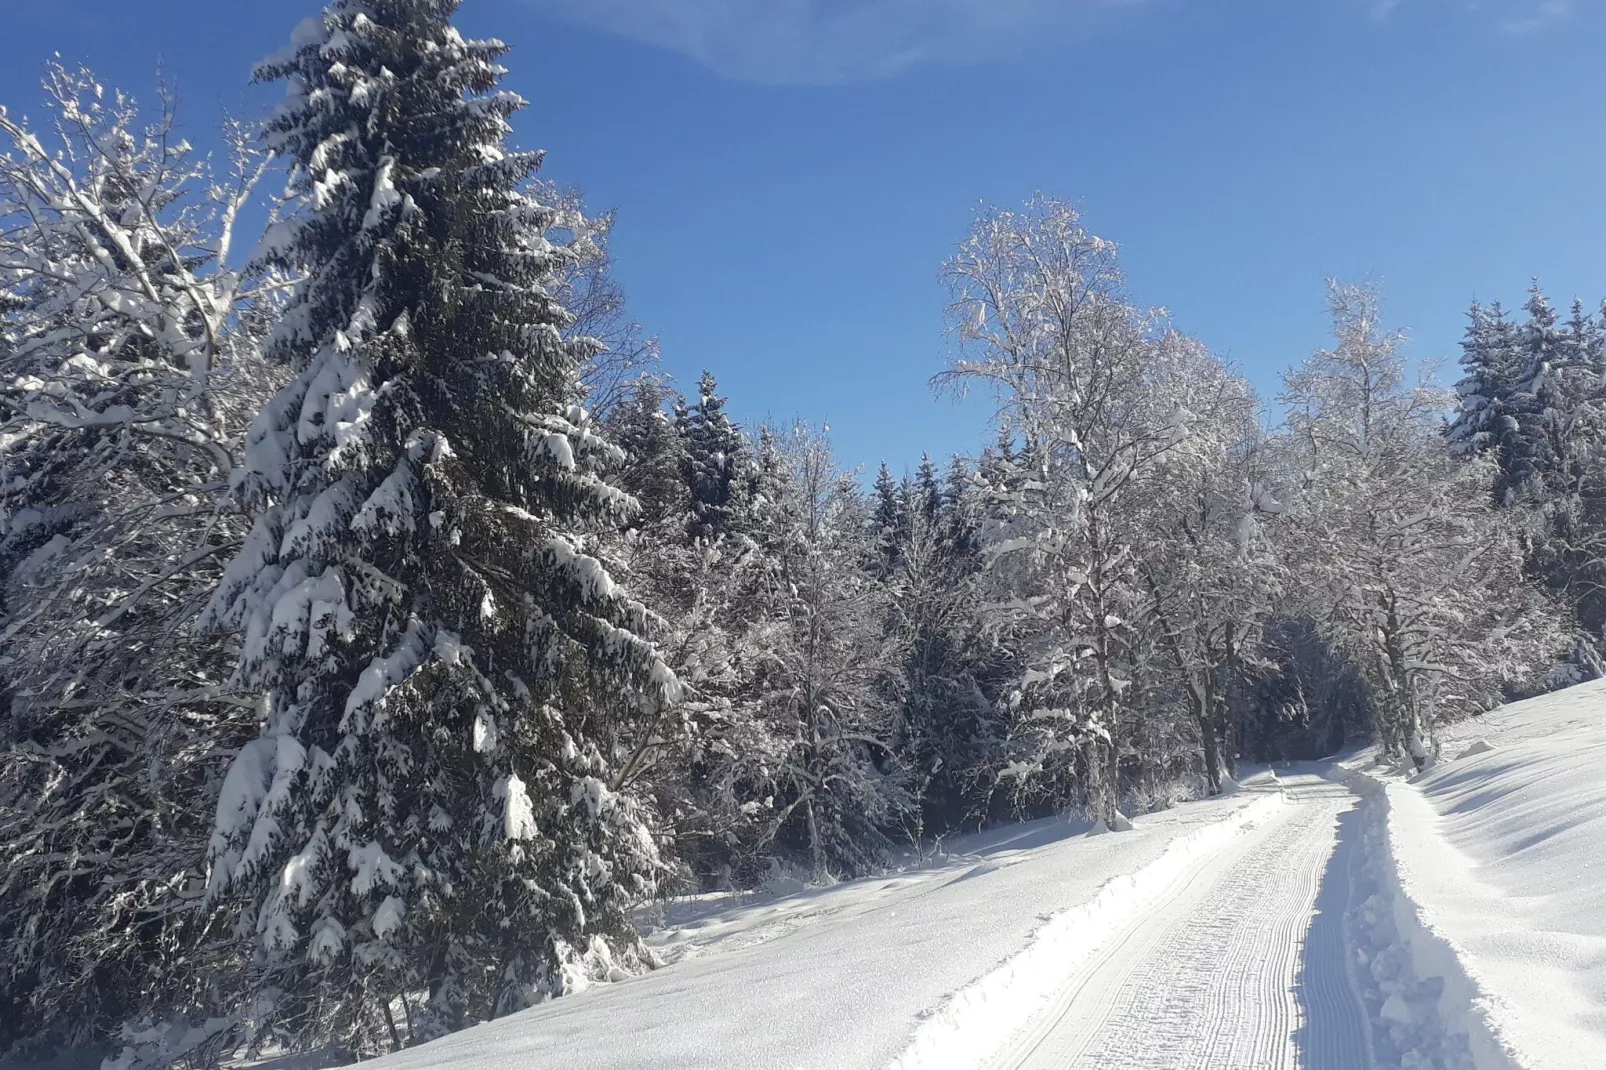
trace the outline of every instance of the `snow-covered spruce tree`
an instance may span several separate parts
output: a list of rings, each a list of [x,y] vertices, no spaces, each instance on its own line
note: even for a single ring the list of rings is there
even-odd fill
[[[262,736],[243,749],[222,788],[207,896],[218,907],[217,935],[235,925],[257,943],[255,1035],[299,1048],[329,1043],[358,1056],[423,1039],[567,990],[583,972],[631,967],[640,959],[626,909],[650,893],[661,862],[630,783],[632,755],[677,699],[678,683],[643,635],[651,615],[614,584],[593,546],[634,504],[598,474],[618,456],[573,400],[586,348],[563,334],[571,317],[547,292],[568,251],[548,236],[555,217],[528,186],[540,157],[506,148],[510,117],[524,101],[499,89],[501,42],[464,40],[451,25],[456,0],[336,0],[257,75],[289,82],[289,95],[266,126],[267,143],[288,157],[302,210],[263,239],[266,262],[303,274],[269,347],[296,372],[252,425],[238,491],[257,513],[247,545],[229,566],[207,617],[212,626],[244,633],[238,679],[262,695]]]
[[[640,512],[631,519],[631,527],[652,540],[684,543],[686,521],[692,507],[690,491],[683,479],[687,464],[685,440],[663,408],[669,390],[657,379],[643,378],[636,382],[629,397],[613,407],[607,422],[609,435],[626,456],[618,475],[618,483],[636,499]]]
[[[1080,801],[1110,828],[1125,824],[1117,809],[1123,736],[1131,728],[1134,677],[1151,650],[1135,629],[1144,595],[1134,550],[1145,535],[1135,524],[1134,494],[1145,472],[1186,436],[1186,424],[1146,387],[1148,369],[1182,338],[1159,329],[1157,317],[1127,302],[1113,244],[1087,232],[1073,206],[1041,197],[1019,212],[994,209],[982,213],[946,269],[954,294],[949,315],[961,349],[947,379],[982,384],[998,395],[1000,424],[1020,438],[1019,452],[992,460],[999,476],[988,551],[1000,586],[995,618],[1020,653],[1022,673],[1007,696],[1017,752],[1005,771],[1023,797],[1060,805]]]
[[[982,590],[981,556],[953,536],[962,522],[953,515],[970,503],[950,498],[931,517],[923,507],[911,510],[904,525],[906,533],[896,547],[894,570],[883,579],[887,592],[888,634],[898,659],[889,684],[900,708],[896,753],[907,770],[919,806],[909,808],[910,838],[918,844],[928,834],[948,832],[973,817],[985,816],[985,801],[991,792],[989,761],[1002,731],[994,707],[983,687],[997,672],[995,652],[984,634],[978,600]],[[963,479],[963,462],[956,459],[956,470]]]
[[[1535,521],[1527,556],[1527,569],[1572,607],[1582,633],[1569,663],[1571,672],[1591,675],[1598,671],[1598,644],[1606,623],[1606,459],[1606,391],[1602,387],[1603,325],[1575,300],[1568,322],[1560,327],[1554,310],[1536,284],[1525,307],[1529,321],[1520,325],[1504,321],[1497,304],[1490,313],[1475,307],[1464,348],[1460,409],[1447,432],[1457,456],[1488,456],[1496,463],[1495,497],[1500,504],[1533,513]]]
[[[1457,456],[1491,454],[1498,468],[1493,493],[1497,501],[1505,505],[1515,501],[1519,488],[1533,475],[1531,447],[1523,436],[1522,427],[1527,407],[1521,388],[1529,372],[1515,325],[1509,322],[1498,302],[1486,308],[1475,303],[1468,313],[1469,323],[1462,345],[1463,379],[1457,384],[1458,406],[1445,434]]]
[[[912,480],[907,497],[911,513],[922,517],[929,525],[937,526],[942,509],[942,493],[934,461],[929,454],[923,454]]]
[[[699,379],[697,401],[689,407],[681,406],[677,412],[677,425],[684,439],[686,463],[685,480],[691,492],[693,505],[692,534],[703,538],[732,533],[742,510],[745,473],[747,466],[745,437],[724,411],[725,399],[717,393],[717,384],[712,374],[705,370]]]
[[[873,488],[872,532],[878,556],[877,572],[885,578],[897,567],[902,546],[907,540],[909,515],[906,501],[899,484],[892,476],[886,464],[881,462]]]
[[[741,738],[748,724],[736,715],[735,695],[751,681],[742,638],[759,615],[757,544],[741,533],[700,533],[694,483],[698,474],[689,456],[688,411],[679,405],[680,419],[671,421],[663,406],[669,392],[659,380],[642,379],[631,399],[615,408],[609,420],[610,433],[626,455],[617,480],[642,506],[623,531],[619,553],[629,583],[666,621],[657,646],[685,689],[679,719],[649,741],[635,761],[655,800],[663,836],[674,845],[681,878],[693,887],[706,882],[719,888],[758,876],[769,864],[751,851],[758,826],[723,776],[725,756],[745,746]],[[745,507],[749,479],[743,446],[734,451],[737,463],[728,473],[736,505]],[[744,511],[726,514],[738,529],[748,527]]]
[[[710,779],[709,753],[731,746],[730,695],[741,683],[739,636],[752,612],[752,564],[756,556],[753,541],[741,535],[693,535],[694,509],[686,437],[663,409],[668,390],[658,381],[643,378],[631,399],[616,407],[608,423],[615,441],[627,454],[617,480],[641,505],[622,533],[619,553],[629,584],[666,620],[657,647],[685,688],[679,718],[650,740],[635,760],[640,777],[654,795],[662,833],[673,845],[684,879],[726,884],[736,865],[746,818]]]
[[[1498,701],[1503,687],[1539,675],[1556,651],[1556,620],[1523,575],[1522,546],[1512,513],[1495,506],[1488,490],[1493,474],[1489,460],[1459,461],[1449,456],[1439,429],[1449,396],[1430,387],[1408,387],[1399,336],[1381,330],[1377,295],[1366,288],[1334,284],[1329,288],[1336,347],[1319,352],[1285,376],[1284,403],[1289,406],[1286,481],[1290,515],[1283,539],[1309,613],[1357,661],[1371,694],[1377,737],[1386,754],[1426,762],[1433,748],[1433,725]]]
[[[191,945],[185,933],[199,899],[212,802],[230,754],[255,731],[252,705],[226,693],[229,640],[195,636],[191,625],[245,526],[218,508],[245,422],[275,384],[257,352],[262,323],[274,309],[274,278],[245,276],[226,265],[234,220],[261,172],[262,155],[236,145],[233,176],[215,178],[174,133],[172,103],[147,127],[131,99],[104,89],[90,73],[51,66],[44,82],[52,136],[39,136],[0,108],[0,375],[0,667],[6,695],[0,745],[0,1050],[19,1038],[92,1045],[108,1043],[124,1020],[188,1009],[233,952]]]
[[[1518,419],[1531,464],[1529,479],[1521,486],[1517,502],[1537,512],[1540,523],[1529,554],[1530,571],[1571,605],[1585,632],[1598,644],[1606,627],[1606,383],[1602,383],[1606,356],[1602,326],[1575,301],[1567,325],[1558,329],[1555,315],[1536,286],[1528,303],[1529,321],[1519,332],[1527,362],[1519,391],[1527,403]],[[1598,660],[1586,650],[1575,668],[1590,672],[1587,663]]]

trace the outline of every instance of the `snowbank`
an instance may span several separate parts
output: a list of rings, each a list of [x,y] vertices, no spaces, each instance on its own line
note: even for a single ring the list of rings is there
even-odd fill
[[[1446,732],[1443,753],[1457,756],[1408,781],[1381,776],[1388,849],[1380,881],[1393,896],[1392,920],[1408,944],[1416,977],[1445,979],[1438,1003],[1450,1016],[1448,1028],[1466,1033],[1471,1066],[1479,1070],[1598,1070],[1606,1065],[1606,682],[1597,682],[1505,707]],[[1409,1008],[1398,1000],[1392,1010],[1404,1016]]]
[[[1351,782],[1365,798],[1360,815],[1361,852],[1353,879],[1352,904],[1345,918],[1346,941],[1353,955],[1352,978],[1367,1012],[1370,1044],[1378,1067],[1433,1068],[1440,1070],[1523,1070],[1490,1007],[1490,996],[1469,970],[1460,949],[1418,900],[1419,886],[1412,879],[1418,846],[1401,838],[1395,800],[1384,784],[1364,775]]]

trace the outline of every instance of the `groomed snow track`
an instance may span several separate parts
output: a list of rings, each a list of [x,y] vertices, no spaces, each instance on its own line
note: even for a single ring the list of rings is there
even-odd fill
[[[1476,1009],[1396,874],[1390,847],[1388,797],[1375,783],[1336,765],[1254,777],[1242,794],[1143,817],[1131,833],[1086,837],[1057,822],[1038,823],[942,865],[738,907],[702,937],[687,929],[699,952],[650,975],[561,1000],[382,1059],[374,1070],[510,1069],[580,1064],[600,1070],[1432,1070],[1518,1070],[1472,1032]]]
[[[1341,819],[1358,801],[1346,788],[1311,776],[1287,780],[1289,801],[1206,859],[1153,902],[1143,916],[1082,963],[1062,984],[1050,1007],[989,1064],[999,1070],[1263,1070],[1361,1070],[1369,1065],[1363,1007],[1346,973],[1342,921],[1347,899],[1349,845],[1339,837]]]

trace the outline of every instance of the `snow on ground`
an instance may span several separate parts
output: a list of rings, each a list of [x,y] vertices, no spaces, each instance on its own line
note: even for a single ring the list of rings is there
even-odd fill
[[[1469,1027],[1487,1029],[1492,1047],[1475,1066],[1517,1066],[1532,1070],[1599,1070],[1606,1065],[1606,680],[1507,706],[1446,731],[1440,763],[1414,779],[1383,776],[1388,806],[1388,836],[1399,885],[1417,914],[1403,923],[1417,926],[1418,972],[1439,972],[1470,1006]]]
[[[647,975],[603,985],[381,1060],[374,1070],[523,1070],[540,1065],[612,1070],[1522,1070],[1606,1069],[1606,681],[1503,708],[1445,733],[1443,761],[1417,777],[1379,766],[1369,752],[1252,777],[1238,793],[1139,818],[1131,832],[1089,836],[1087,824],[1048,819],[952,841],[943,855],[891,874],[813,890],[774,881],[769,894],[678,899],[655,914],[646,939],[668,965]]]
[[[671,904],[648,941],[672,964],[387,1058],[384,1070],[419,1070],[463,1062],[482,1070],[561,1064],[606,1070],[828,1070],[1297,1070],[1561,1070],[1606,1067],[1606,682],[1511,706],[1446,733],[1445,761],[1410,781],[1358,754],[1339,764],[1292,766],[1239,794],[1144,817],[1130,833],[1089,837],[1063,821],[1034,822],[956,844],[958,854],[892,875],[781,896],[707,897]]]
[[[1285,803],[1263,809],[1243,832],[1196,856],[1127,923],[1116,928],[1092,954],[1071,959],[1046,1005],[989,1060],[921,1061],[920,1070],[944,1066],[985,1066],[992,1070],[1360,1070],[1368,1066],[1364,1010],[1347,974],[1339,936],[1348,885],[1348,824],[1360,801],[1352,791],[1325,778],[1317,767],[1289,770]]]
[[[458,1065],[483,1070],[523,1070],[531,1066],[573,1066],[596,1070],[857,1070],[883,1070],[908,1049],[920,1021],[942,1011],[952,996],[983,978],[1031,945],[1033,935],[1057,914],[1098,899],[1102,887],[1160,861],[1170,845],[1221,821],[1242,824],[1239,813],[1276,789],[1273,779],[1262,776],[1237,795],[1189,804],[1135,820],[1132,832],[1086,837],[1086,826],[1059,821],[1036,822],[953,845],[967,853],[927,868],[806,891],[779,899],[736,899],[722,907],[705,901],[668,912],[669,929],[650,938],[674,964],[638,978],[599,986],[380,1060],[375,1070],[411,1070]]]
[[[1189,898],[1176,893],[1199,883],[1196,877],[1224,856],[1235,857],[1243,848],[1231,841],[1251,839],[1238,834],[1274,820],[1284,801],[1280,791],[1268,792],[1226,818],[1175,839],[1157,859],[1140,869],[1107,882],[1092,899],[1055,914],[1034,935],[1029,946],[960,991],[920,1024],[910,1045],[892,1065],[891,1070],[959,1070],[986,1064],[1015,1037],[1041,1022],[1066,1017],[1070,1000],[1062,998],[1082,973],[1097,973],[1101,964],[1099,953],[1115,943],[1131,925],[1141,924],[1165,906]],[[1146,1031],[1162,1024],[1149,1022]]]

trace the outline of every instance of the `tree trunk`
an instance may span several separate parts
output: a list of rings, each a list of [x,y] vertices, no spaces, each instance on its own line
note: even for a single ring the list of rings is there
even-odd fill
[[[1215,720],[1205,712],[1196,711],[1196,719],[1201,733],[1208,792],[1212,796],[1220,794],[1222,785],[1221,776],[1222,769],[1220,748]]]
[[[1111,738],[1100,746],[1101,769],[1098,778],[1098,792],[1096,816],[1111,831],[1118,831],[1128,827],[1118,808],[1119,796],[1119,747],[1112,725]]]
[[[804,806],[810,844],[812,864],[811,882],[822,883],[826,875],[826,867],[823,846],[820,841],[818,826],[811,796],[805,800]]]
[[[1223,762],[1227,775],[1236,780],[1238,773],[1237,761],[1241,744],[1241,726],[1234,714],[1233,688],[1244,679],[1242,669],[1236,623],[1228,621],[1225,631],[1226,652],[1225,679],[1218,702],[1219,713],[1217,724],[1222,746]]]

